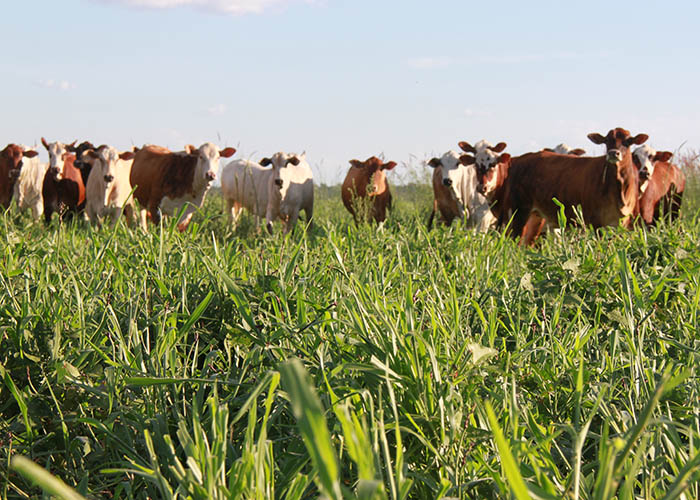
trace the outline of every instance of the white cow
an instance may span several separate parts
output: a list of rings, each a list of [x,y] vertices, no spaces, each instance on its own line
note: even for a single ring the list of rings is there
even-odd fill
[[[436,169],[433,178],[433,185],[435,198],[433,212],[430,219],[430,225],[434,216],[436,209],[440,210],[443,220],[449,225],[454,218],[465,219],[469,227],[476,227],[479,231],[484,232],[494,225],[496,220],[492,214],[488,203],[485,197],[477,192],[476,188],[477,184],[476,171],[472,165],[463,165],[457,152],[450,150],[438,158],[432,158],[427,164]]]
[[[581,156],[585,154],[585,150],[578,148],[572,148],[565,143],[561,143],[554,148],[545,148],[544,151],[553,152],[559,154],[568,155]]]
[[[23,165],[14,187],[14,197],[20,212],[30,207],[34,221],[39,219],[43,213],[43,205],[42,188],[45,175],[48,168],[48,164],[40,162],[38,156],[31,157],[23,157]],[[22,146],[25,151],[34,150],[34,148],[29,148]]]
[[[266,215],[269,196],[269,186],[272,181],[273,169],[269,167],[264,167],[257,163],[249,160],[239,159],[229,162],[223,169],[221,175],[221,184],[222,194],[230,220],[235,226],[243,207],[256,217],[256,225],[260,223],[260,218]]]
[[[277,152],[270,158],[263,158],[260,162],[260,166],[272,165],[272,172],[271,181],[268,185],[268,202],[266,212],[266,223],[268,232],[272,233],[272,222],[278,218],[285,223],[284,235],[293,229],[298,218],[300,210],[304,210],[309,229],[312,225],[313,209],[313,175],[310,167],[305,158],[305,152],[300,155],[292,153]]]
[[[132,187],[129,179],[133,161],[134,153],[130,151],[119,153],[112,146],[102,145],[96,149],[86,151],[83,156],[84,160],[91,164],[92,168],[86,186],[86,211],[91,222],[101,225],[102,219],[108,217],[112,219],[112,226],[116,225],[120,214],[124,211],[128,225],[133,221],[134,211],[134,203],[131,195]]]

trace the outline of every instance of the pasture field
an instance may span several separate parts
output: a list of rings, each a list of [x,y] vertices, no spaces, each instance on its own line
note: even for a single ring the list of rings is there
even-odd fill
[[[545,237],[535,249],[523,249],[499,233],[476,234],[460,225],[427,231],[425,225],[433,194],[427,184],[394,188],[395,210],[382,229],[367,225],[356,228],[340,202],[339,187],[316,189],[315,227],[306,234],[301,226],[288,238],[256,231],[251,217],[244,216],[237,229],[228,228],[217,193],[212,193],[186,233],[178,233],[171,218],[147,234],[123,225],[95,230],[81,222],[47,229],[12,210],[0,216],[0,447],[1,498],[28,498],[50,493],[67,498],[317,498],[465,498],[700,499],[700,196],[695,176],[689,182],[681,223],[644,230],[569,231]]]

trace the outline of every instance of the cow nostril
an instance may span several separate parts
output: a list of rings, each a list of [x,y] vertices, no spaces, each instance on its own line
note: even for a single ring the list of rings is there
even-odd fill
[[[104,176],[104,181],[108,183],[113,181],[114,179],[115,178],[111,175],[108,175]]]
[[[283,184],[283,181],[280,179],[275,179],[274,183],[279,187],[281,188]]]
[[[207,172],[206,176],[207,180],[211,181],[215,179],[216,178],[216,174],[213,172]]]
[[[443,185],[446,186],[451,186],[452,184],[452,180],[450,179],[443,179]]]

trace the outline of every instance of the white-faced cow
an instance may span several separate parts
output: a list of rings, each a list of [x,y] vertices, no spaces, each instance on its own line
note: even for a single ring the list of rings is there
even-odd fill
[[[640,196],[635,215],[640,215],[642,220],[648,225],[654,225],[660,216],[662,211],[672,221],[678,218],[685,186],[686,178],[680,168],[670,162],[673,153],[666,151],[656,151],[646,144],[634,150],[633,155],[634,162],[639,170],[640,182]]]
[[[269,158],[263,158],[260,162],[261,167],[271,166],[272,173],[268,187],[268,203],[266,209],[266,224],[268,231],[272,234],[273,226],[273,221],[279,218],[285,223],[284,235],[293,229],[298,218],[300,210],[304,210],[309,230],[312,224],[314,195],[313,190],[313,177],[311,169],[305,158],[305,153],[299,155],[292,153],[277,152]]]
[[[86,212],[91,222],[101,226],[103,218],[110,218],[113,226],[117,223],[119,215],[124,212],[128,225],[132,222],[134,214],[134,203],[131,194],[132,188],[129,180],[134,154],[131,150],[120,154],[114,147],[103,145],[95,149],[87,150],[83,153],[83,161],[90,165],[86,189]]]
[[[463,164],[458,153],[454,151],[448,151],[439,158],[432,158],[427,164],[434,169],[432,179],[434,195],[433,209],[428,224],[429,229],[437,212],[439,210],[442,222],[449,226],[455,218],[466,220],[468,225],[476,227],[481,231],[485,231],[492,227],[495,221],[485,197],[476,191],[477,182],[475,168],[467,164]]]
[[[273,170],[270,166],[264,167],[253,161],[242,159],[230,161],[222,170],[221,177],[222,195],[230,221],[235,227],[243,207],[256,217],[256,226],[260,224],[260,219],[266,215],[269,197],[269,187],[272,182]]]
[[[177,214],[182,207],[186,206],[183,214],[178,223],[178,229],[183,232],[187,227],[195,210],[202,206],[206,195],[217,175],[220,157],[231,157],[235,152],[235,148],[228,147],[221,150],[208,141],[199,148],[188,146],[184,152],[174,153],[165,148],[149,145],[137,151],[133,161],[130,177],[131,185],[135,187],[134,195],[141,206],[141,225],[146,230],[148,214],[154,223],[158,223],[162,213],[169,215]]]
[[[391,210],[392,197],[385,171],[393,169],[397,163],[392,161],[385,162],[374,155],[363,162],[355,159],[350,161],[351,167],[348,172],[341,189],[341,197],[344,205],[351,214],[356,224],[364,218],[362,212],[367,211],[366,215],[372,218],[378,223],[382,223],[386,218],[387,209]]]

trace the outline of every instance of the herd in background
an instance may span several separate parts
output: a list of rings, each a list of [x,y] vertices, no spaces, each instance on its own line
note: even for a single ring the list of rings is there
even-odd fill
[[[604,135],[593,133],[587,136],[593,143],[607,146],[605,156],[587,157],[582,149],[571,149],[562,144],[554,148],[511,157],[504,142],[493,145],[483,140],[473,144],[458,142],[462,152],[450,151],[426,163],[433,168],[434,205],[428,224],[430,228],[437,214],[446,226],[459,218],[478,230],[504,229],[523,244],[531,244],[544,230],[558,227],[560,204],[568,221],[576,221],[575,207],[580,207],[584,223],[595,228],[622,224],[629,228],[636,219],[652,226],[662,212],[677,219],[685,186],[685,175],[670,161],[672,152],[658,152],[643,144],[649,137],[645,134],[631,135],[626,129],[616,128]],[[184,231],[218,175],[220,158],[230,158],[236,151],[231,147],[220,149],[209,141],[198,148],[189,145],[179,152],[152,145],[121,152],[108,145],[96,147],[89,142],[65,144],[40,140],[49,153],[49,164],[40,163],[36,151],[12,143],[0,152],[0,204],[7,209],[13,196],[20,210],[30,209],[35,220],[50,222],[54,212],[62,220],[84,213],[98,226],[107,218],[115,224],[122,212],[130,225],[135,218],[138,201],[141,226],[146,230],[148,218],[157,224],[162,214],[179,215],[178,230]],[[257,162],[237,158],[222,168],[221,191],[229,218],[235,225],[243,208],[255,216],[257,224],[263,216],[270,234],[275,220],[282,220],[285,234],[293,229],[302,210],[309,226],[313,216],[313,175],[304,154],[278,152]],[[357,223],[366,218],[383,223],[393,202],[386,173],[397,165],[373,156],[364,161],[353,160],[341,189],[342,202]]]

